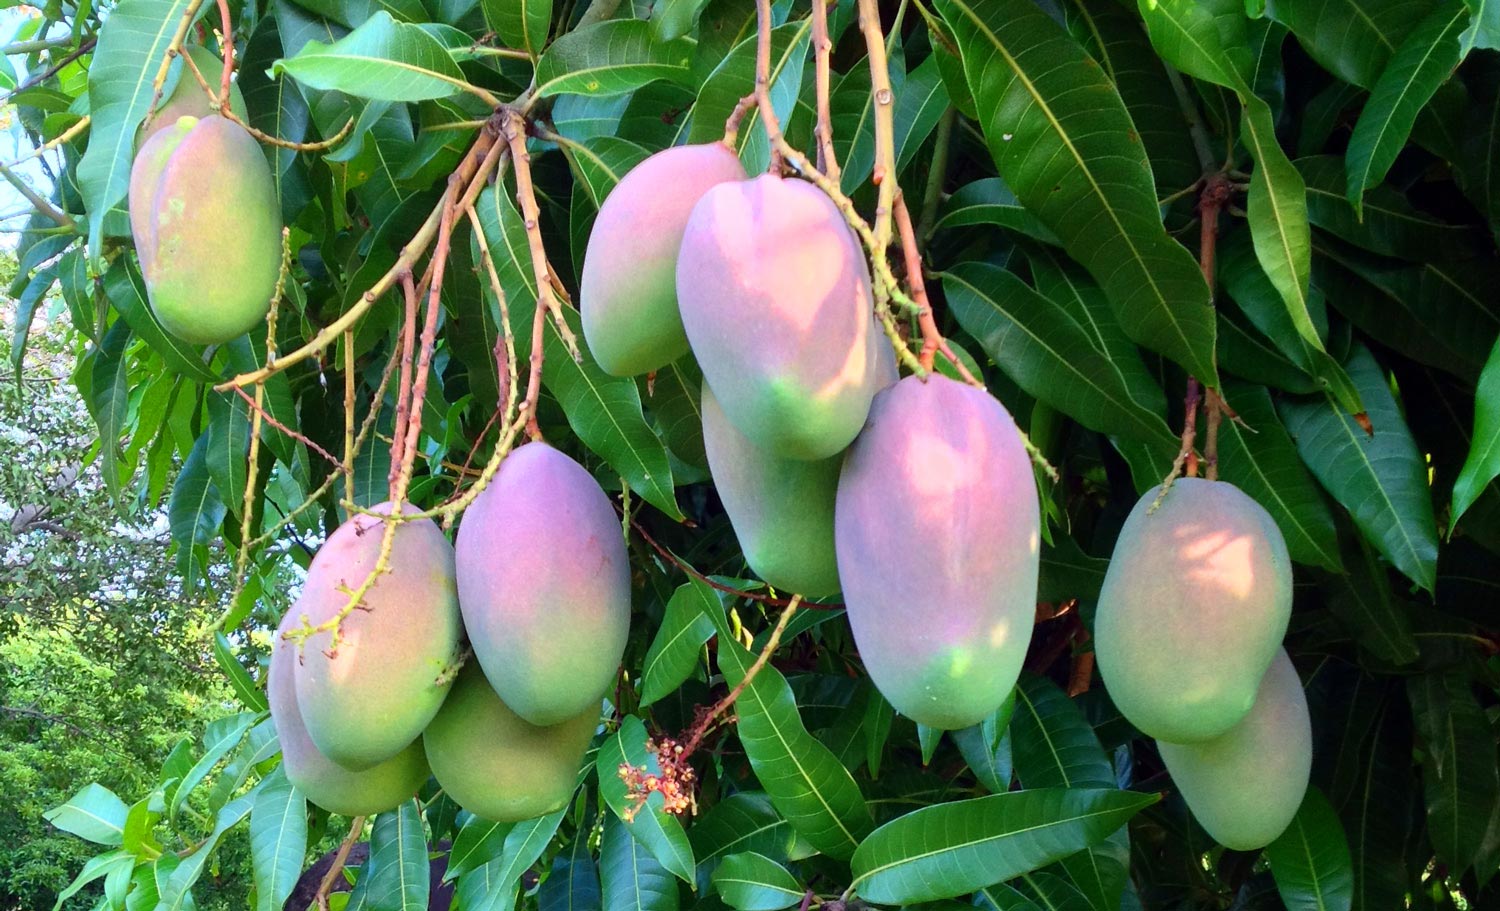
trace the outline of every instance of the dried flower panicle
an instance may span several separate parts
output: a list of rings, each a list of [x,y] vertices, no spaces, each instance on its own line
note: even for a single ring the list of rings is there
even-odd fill
[[[684,746],[674,738],[664,736],[647,741],[646,748],[656,759],[661,770],[659,774],[651,772],[648,767],[622,763],[618,770],[619,776],[626,785],[628,796],[634,801],[623,814],[624,822],[631,822],[647,801],[651,793],[660,793],[664,799],[663,808],[672,815],[696,814],[696,773],[688,762]]]

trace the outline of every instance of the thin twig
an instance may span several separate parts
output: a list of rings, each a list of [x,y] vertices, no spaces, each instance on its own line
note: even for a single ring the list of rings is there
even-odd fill
[[[53,221],[60,227],[65,228],[70,232],[76,231],[77,227],[73,221],[36,192],[8,167],[0,164],[0,175],[13,186],[41,213]]]
[[[729,709],[744,690],[765,666],[779,645],[781,637],[794,613],[802,602],[801,596],[797,595],[790,599],[783,610],[765,645],[752,665],[747,670],[739,683],[707,713],[695,723],[688,737],[684,742],[680,758],[687,758],[700,746],[704,737],[715,721]]]
[[[661,557],[690,576],[719,591],[775,607],[786,607],[791,603],[791,599],[782,599],[769,595],[738,589],[713,580],[673,554],[659,543],[636,521],[632,519],[630,525]],[[806,603],[807,608],[822,610],[837,610],[845,608],[842,603]]]
[[[335,882],[341,874],[349,853],[363,831],[366,816],[356,816],[352,821],[349,832],[337,850],[333,862],[321,881],[315,895],[315,901],[321,911],[329,911],[328,896]]]
[[[222,69],[219,92],[217,98],[220,109],[228,109],[230,105],[230,89],[234,65],[234,48],[233,25],[227,0],[216,0],[221,18],[221,43]]]
[[[817,168],[835,182],[839,181],[840,172],[832,139],[832,122],[830,104],[830,58],[832,43],[829,36],[827,10],[828,0],[812,0],[812,39],[815,56],[816,116],[815,134],[817,139]]]
[[[91,116],[85,115],[80,120],[52,139],[30,151],[26,154],[4,165],[8,168],[13,168],[21,164],[39,157],[76,137],[89,127],[91,123]]]

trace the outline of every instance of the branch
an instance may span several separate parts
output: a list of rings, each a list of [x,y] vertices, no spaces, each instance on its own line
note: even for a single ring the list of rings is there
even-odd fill
[[[70,232],[76,232],[77,226],[70,218],[37,193],[7,166],[0,165],[0,175],[13,186],[41,213],[53,221],[60,227],[65,228]]]
[[[780,640],[791,618],[801,603],[801,596],[794,596],[783,610],[764,647],[738,684],[695,723],[682,747],[681,759],[688,757],[700,746],[704,737],[716,719],[729,709],[744,690],[765,666],[780,644]]]
[[[315,901],[321,911],[329,911],[328,897],[331,889],[342,871],[349,852],[362,833],[366,816],[356,816],[353,820],[348,834],[340,845],[331,865],[321,882],[315,895]]]
[[[221,54],[223,63],[219,91],[217,98],[220,110],[230,109],[230,89],[234,65],[234,50],[233,25],[227,0],[216,0],[221,18]]]
[[[196,16],[202,0],[189,0],[178,23],[153,80],[153,97],[146,114],[147,120],[155,113],[160,102],[172,60],[181,55],[181,48]]]
[[[818,141],[817,154],[817,168],[835,182],[839,182],[840,172],[832,140],[832,126],[830,104],[830,54],[833,46],[829,36],[827,17],[827,0],[812,0],[812,38],[815,55],[816,103],[817,116],[815,134]]]
[[[56,137],[37,147],[26,154],[5,165],[6,168],[13,168],[23,163],[39,157],[76,137],[89,128],[91,121],[91,115],[85,115],[77,122]]]

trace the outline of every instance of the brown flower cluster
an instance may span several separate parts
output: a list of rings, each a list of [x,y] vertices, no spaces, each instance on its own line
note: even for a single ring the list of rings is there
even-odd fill
[[[645,805],[651,793],[660,793],[664,799],[663,809],[674,815],[696,814],[696,773],[688,762],[683,744],[670,736],[647,740],[646,748],[656,759],[661,770],[659,774],[651,772],[648,767],[622,763],[617,772],[626,785],[628,795],[633,802],[623,815],[624,821],[630,822]]]

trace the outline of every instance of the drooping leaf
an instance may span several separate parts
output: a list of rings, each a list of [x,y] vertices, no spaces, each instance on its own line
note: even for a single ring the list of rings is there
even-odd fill
[[[105,272],[103,285],[106,296],[136,336],[145,340],[162,358],[168,368],[194,380],[202,382],[214,380],[215,376],[204,363],[201,350],[174,337],[163,328],[149,307],[146,288],[138,267],[128,256],[122,256]]]
[[[688,142],[698,143],[723,138],[725,122],[741,98],[753,91],[756,68],[756,38],[753,28],[713,69],[701,85],[688,129]],[[771,97],[773,109],[785,124],[797,99],[811,36],[810,17],[774,28],[771,35]],[[764,170],[769,160],[769,150],[757,110],[752,110],[741,122],[735,145],[750,174]]]
[[[493,822],[466,812],[460,815],[462,822],[450,848],[444,881],[450,881],[487,863],[498,856],[514,824]]]
[[[1476,393],[1472,441],[1463,466],[1454,484],[1450,528],[1456,525],[1485,489],[1500,473],[1500,340],[1497,340],[1480,378]]]
[[[601,842],[600,869],[603,911],[677,911],[679,904],[678,882],[625,827],[612,812],[606,814]]]
[[[554,858],[552,872],[543,883],[538,893],[539,911],[603,911],[598,869],[588,843],[592,826],[584,826],[574,837],[567,847]]]
[[[121,845],[128,808],[120,798],[107,788],[95,782],[81,789],[64,803],[45,812],[42,816],[53,826],[97,844],[108,845]]]
[[[1363,534],[1402,572],[1430,592],[1435,584],[1437,535],[1424,463],[1377,363],[1367,350],[1360,348],[1351,356],[1345,367],[1358,388],[1374,432],[1368,436],[1353,418],[1343,413],[1331,402],[1284,402],[1279,410],[1302,458],[1323,486],[1350,512]]]
[[[740,792],[725,798],[696,820],[688,831],[700,868],[707,866],[730,854],[752,852],[779,861],[787,858],[795,839],[795,834],[789,823],[778,814],[765,794],[757,792]]]
[[[1265,849],[1281,897],[1289,911],[1349,911],[1352,902],[1353,878],[1349,848],[1342,825],[1332,807],[1317,788],[1309,787],[1300,808],[1288,828]]]
[[[1344,81],[1368,89],[1374,85],[1389,59],[1426,14],[1437,4],[1437,0],[1408,0],[1392,3],[1368,3],[1363,0],[1266,0],[1266,14],[1287,27],[1314,60]]]
[[[1018,683],[1016,693],[1016,712],[1012,723],[1013,747],[1017,774],[1024,788],[1106,788],[1115,786],[1114,772],[1097,736],[1077,705],[1053,683],[1041,677],[1025,674]]]
[[[691,585],[683,585],[677,589],[667,603],[663,620],[646,655],[642,671],[641,706],[650,705],[678,688],[689,676],[697,663],[699,649],[715,632],[714,622],[703,610],[698,592]]]
[[[1354,245],[1378,254],[1416,261],[1472,254],[1477,251],[1476,232],[1468,227],[1451,224],[1414,207],[1403,194],[1384,183],[1366,190],[1362,215],[1357,215],[1345,196],[1346,181],[1344,163],[1337,155],[1312,155],[1293,162],[1306,182],[1308,211],[1311,223]]]
[[[508,911],[514,907],[522,876],[544,852],[568,808],[566,807],[544,816],[516,823],[507,833],[499,853],[481,866],[466,873],[458,879],[457,891],[462,907],[471,911]]]
[[[527,51],[533,58],[539,57],[548,39],[553,9],[553,0],[483,0],[482,7],[486,22],[506,47]]]
[[[1161,223],[1150,166],[1138,142],[1131,142],[1132,124],[1119,96],[1102,71],[1044,11],[1025,0],[943,0],[938,5],[961,50],[969,84],[973,88],[985,137],[1002,177],[1023,204],[1060,238],[1067,252],[1087,268],[1104,289],[1127,336],[1165,354],[1213,386],[1217,381],[1213,354],[1215,325],[1206,286],[1192,255],[1168,236]]]
[[[1429,834],[1439,859],[1457,876],[1474,864],[1484,841],[1491,815],[1500,798],[1500,781],[1497,777],[1495,740],[1487,719],[1474,697],[1469,681],[1455,675],[1427,674],[1408,680],[1408,693],[1415,724],[1425,752],[1422,777],[1425,792]]]
[[[172,870],[164,885],[160,889],[160,902],[157,907],[158,911],[186,911],[194,907],[191,889],[202,875],[224,834],[245,819],[252,810],[256,794],[251,792],[227,804],[216,814],[213,828],[210,834]]]
[[[1044,243],[1060,244],[1055,235],[1026,210],[999,178],[983,178],[962,186],[944,201],[933,227],[933,231],[994,224],[1015,231]]]
[[[172,541],[177,550],[176,563],[179,574],[183,577],[184,594],[192,594],[205,579],[209,557],[208,548],[215,539],[226,512],[222,499],[210,476],[207,463],[208,438],[205,434],[196,440],[174,483],[168,509],[169,524]]]
[[[419,911],[427,906],[430,878],[427,856],[427,842],[419,805],[411,799],[393,810],[377,815],[373,825],[367,871],[367,897],[369,911]]]
[[[257,911],[274,911],[281,908],[295,885],[302,870],[307,838],[306,799],[287,780],[282,768],[278,767],[264,779],[257,792],[250,819],[250,842],[254,873]]]
[[[1027,873],[1102,841],[1140,810],[1156,802],[1158,796],[1113,790],[1040,788],[929,806],[912,812],[882,826],[865,839],[851,861],[854,890],[867,901],[886,904],[911,903],[961,895]]]

